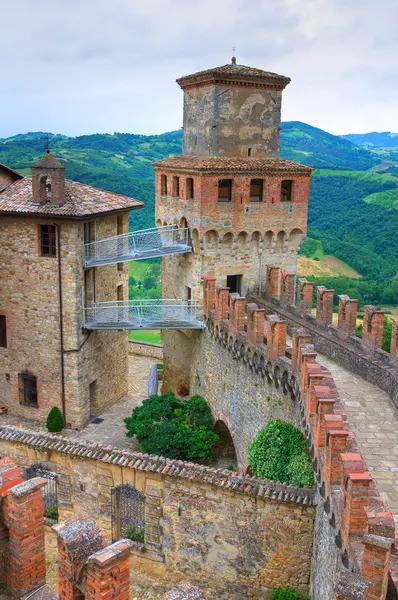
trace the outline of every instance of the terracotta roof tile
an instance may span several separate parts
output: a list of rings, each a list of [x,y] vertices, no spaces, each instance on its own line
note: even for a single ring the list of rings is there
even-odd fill
[[[230,63],[224,65],[201,71],[181,77],[176,80],[179,85],[183,88],[195,85],[221,81],[223,80],[246,81],[250,81],[283,89],[291,82],[290,78],[274,73],[244,65]]]
[[[164,169],[171,169],[193,171],[197,171],[205,173],[245,173],[260,172],[266,174],[291,173],[306,174],[310,175],[313,169],[309,166],[279,158],[262,159],[258,158],[224,157],[201,157],[185,155],[175,157],[171,157],[154,163],[154,166]]]
[[[31,177],[25,177],[11,184],[0,193],[0,213],[35,215],[80,218],[88,216],[143,207],[144,203],[129,197],[95,188],[88,185],[68,180],[65,180],[65,202],[59,205],[54,203],[38,204],[33,202]]]

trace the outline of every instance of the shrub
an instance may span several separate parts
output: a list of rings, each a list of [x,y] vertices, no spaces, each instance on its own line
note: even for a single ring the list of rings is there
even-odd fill
[[[130,540],[140,542],[144,542],[144,530],[132,524],[126,528],[125,537],[126,538]]]
[[[170,393],[162,396],[154,395],[145,400],[142,405],[134,409],[132,416],[124,419],[126,425],[128,438],[136,434],[140,447],[143,452],[160,455],[169,458],[185,460],[203,460],[211,457],[211,445],[218,440],[218,436],[212,432],[213,421],[210,409],[204,399],[200,396],[194,396],[188,400],[180,400]]]
[[[54,504],[49,504],[45,509],[45,516],[50,519],[54,520],[58,520],[58,509],[56,505]]]
[[[46,422],[46,426],[49,432],[60,432],[64,427],[64,420],[63,416],[58,407],[52,407],[48,415]]]
[[[307,451],[306,439],[302,433],[291,424],[278,420],[273,420],[268,423],[266,427],[259,431],[256,437],[249,446],[249,463],[252,473],[258,477],[306,487],[313,484],[313,480],[310,476],[311,465]]]
[[[288,586],[283,588],[279,587],[272,590],[269,600],[308,600],[308,598],[303,596],[291,587]]]

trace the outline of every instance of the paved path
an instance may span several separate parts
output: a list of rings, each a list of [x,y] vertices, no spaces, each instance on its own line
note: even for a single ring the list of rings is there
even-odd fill
[[[327,367],[332,374],[361,453],[377,485],[377,488],[384,503],[394,515],[394,520],[398,531],[398,411],[388,394],[345,369],[323,355],[318,354],[318,361]]]

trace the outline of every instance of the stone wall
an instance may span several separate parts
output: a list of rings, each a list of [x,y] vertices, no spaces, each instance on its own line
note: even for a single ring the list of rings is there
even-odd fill
[[[39,256],[39,225],[54,223],[46,219],[3,217],[0,235],[0,260],[4,267],[0,282],[0,313],[7,317],[7,348],[0,348],[0,370],[4,374],[0,382],[0,403],[8,406],[11,413],[25,418],[44,421],[51,407],[58,406],[62,411],[61,380],[61,353],[58,276],[58,258]],[[64,342],[66,423],[78,429],[87,423],[91,414],[95,414],[127,393],[127,332],[83,332],[83,295],[84,283],[95,286],[96,300],[117,300],[117,285],[123,285],[125,298],[127,293],[127,266],[120,270],[114,265],[99,268],[85,275],[83,268],[83,223],[74,221],[61,221],[60,226]],[[38,378],[38,407],[26,406],[20,400],[20,374],[26,371]],[[117,232],[117,217],[113,215],[96,219],[97,237],[106,237]],[[92,405],[90,408],[90,385],[94,380],[96,385],[91,387]],[[127,212],[123,217],[127,228]]]
[[[0,456],[9,455],[18,465],[25,466],[39,462],[59,475],[58,492],[60,521],[82,511],[95,514],[108,542],[111,535],[111,488],[128,483],[145,495],[145,543],[134,543],[132,568],[169,583],[187,579],[201,588],[208,600],[241,600],[245,597],[262,598],[276,585],[292,584],[304,593],[308,593],[309,585],[315,500],[313,491],[262,480],[203,466],[125,451],[118,451],[96,445],[73,441],[57,436],[4,426],[0,430]]]
[[[132,340],[129,340],[128,347],[128,351],[129,355],[136,355],[154,358],[158,359],[161,362],[163,359],[163,348],[162,344],[155,344],[144,342],[140,342]]]

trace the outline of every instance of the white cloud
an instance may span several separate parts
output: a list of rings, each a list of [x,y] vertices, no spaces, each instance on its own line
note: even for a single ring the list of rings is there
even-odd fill
[[[2,91],[0,95],[0,137],[30,130],[45,130],[75,134],[103,131],[160,132],[180,127],[182,119],[182,96],[174,80],[182,74],[228,62],[235,44],[239,62],[279,72],[293,78],[285,93],[282,116],[286,120],[301,120],[334,132],[398,129],[398,112],[396,106],[398,71],[398,6],[395,0],[256,0],[145,0],[35,0],[8,0],[8,8],[3,7],[3,25],[0,46],[2,61]]]

